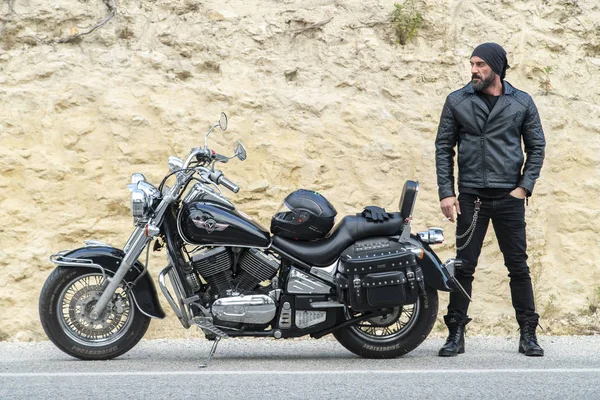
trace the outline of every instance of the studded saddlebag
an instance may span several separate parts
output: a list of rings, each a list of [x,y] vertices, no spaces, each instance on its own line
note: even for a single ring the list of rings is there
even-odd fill
[[[418,265],[414,253],[406,250],[402,244],[386,238],[372,238],[357,242],[343,252],[336,276],[336,282],[338,290],[345,302],[357,311],[373,310],[415,303],[418,299],[420,286],[423,289],[423,275],[421,269]]]

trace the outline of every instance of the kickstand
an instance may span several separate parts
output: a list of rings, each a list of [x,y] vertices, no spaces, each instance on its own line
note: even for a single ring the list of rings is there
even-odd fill
[[[213,344],[209,354],[204,364],[200,364],[199,367],[200,368],[204,368],[208,367],[208,363],[209,363],[212,357],[215,353],[219,342],[221,340],[221,336],[217,336]]]

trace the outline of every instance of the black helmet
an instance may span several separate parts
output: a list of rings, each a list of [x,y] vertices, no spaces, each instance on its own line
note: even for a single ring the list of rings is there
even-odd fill
[[[313,191],[303,189],[299,189],[286,197],[274,216],[272,217],[271,226],[271,232],[275,235],[296,240],[315,240],[323,237],[330,231],[334,224],[334,219],[337,213],[334,207],[321,195]]]

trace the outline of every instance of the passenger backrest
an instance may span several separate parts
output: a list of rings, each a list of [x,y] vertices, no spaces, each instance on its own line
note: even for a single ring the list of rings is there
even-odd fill
[[[404,185],[399,205],[399,209],[402,219],[405,220],[408,218],[412,218],[413,211],[416,200],[419,185],[417,181],[407,180]]]

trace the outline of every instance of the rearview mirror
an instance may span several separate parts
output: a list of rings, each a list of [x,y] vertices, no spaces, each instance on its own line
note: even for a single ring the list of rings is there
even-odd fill
[[[241,142],[240,141],[236,141],[234,148],[235,155],[242,161],[244,161],[245,160],[247,155],[246,152],[245,148]]]
[[[227,129],[228,123],[228,119],[227,115],[223,112],[221,112],[219,120],[219,124],[220,128],[224,131]]]
[[[210,129],[205,135],[204,148],[207,149],[207,140],[209,135],[215,127],[219,126],[224,132],[227,129],[228,121],[227,115],[223,112],[221,112],[220,115],[219,119],[218,124],[213,125]]]

